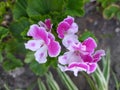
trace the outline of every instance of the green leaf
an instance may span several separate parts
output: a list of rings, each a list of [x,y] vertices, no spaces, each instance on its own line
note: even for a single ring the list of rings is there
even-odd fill
[[[84,14],[83,5],[84,7],[84,0],[68,0],[68,3],[67,4],[65,13],[68,15],[75,16],[83,16]]]
[[[102,59],[103,65],[103,74],[108,84],[110,73],[110,50],[108,49],[106,53],[106,57],[103,57],[103,61]]]
[[[0,4],[0,16],[1,16],[6,13],[6,3],[3,1],[1,1]]]
[[[89,31],[86,30],[79,38],[79,41],[83,41],[89,37],[90,37],[94,38],[97,43],[97,40],[93,33]]]
[[[57,69],[58,74],[62,81],[66,86],[68,89],[69,90],[78,90],[77,86],[75,85],[68,75],[63,72],[60,71],[60,69]]]
[[[111,5],[110,5],[106,8],[104,9],[103,14],[104,18],[109,19],[113,18],[120,9],[120,7],[117,5],[113,4]]]
[[[0,27],[0,42],[1,42],[3,38],[4,38],[8,35],[9,31],[8,29],[1,26]]]
[[[13,17],[16,21],[17,20],[21,17],[27,17],[27,11],[26,13],[27,4],[27,0],[21,1],[23,0],[16,0],[15,5],[14,3],[14,8],[12,9],[13,11]]]
[[[116,76],[116,75],[112,70],[112,74],[115,82],[116,88],[116,90],[120,90],[120,83]]]
[[[30,63],[31,62],[35,59],[34,54],[34,52],[28,52],[26,55],[24,62],[26,63]]]
[[[33,16],[39,16],[43,15],[48,14],[51,12],[58,11],[56,12],[61,12],[63,8],[64,4],[64,0],[28,0],[28,3],[27,12],[30,17]]]
[[[36,75],[41,76],[42,76],[47,72],[48,68],[46,65],[47,64],[40,64],[36,61],[34,60],[30,63],[30,67],[31,69]]]
[[[7,53],[7,56],[2,65],[5,70],[7,71],[15,69],[15,68],[23,66],[23,64],[20,59],[16,58],[12,53]]]
[[[39,90],[47,90],[44,83],[42,82],[40,78],[38,78],[38,82]]]
[[[92,78],[89,78],[91,77],[87,74],[83,72],[82,73],[85,77],[89,84],[91,88],[91,90],[97,90],[96,86],[94,84],[94,80],[93,82]]]
[[[59,86],[55,80],[54,79],[52,73],[49,72],[49,74],[46,74],[47,82],[47,83],[49,90],[60,90]]]
[[[24,55],[26,54],[25,45],[24,47],[24,42],[20,42],[15,39],[11,38],[13,39],[11,39],[4,43],[4,45],[5,43],[4,48],[6,52],[10,52],[18,55],[18,54],[23,56]]]
[[[27,18],[22,18],[20,19],[18,20],[20,21],[16,21],[11,24],[10,27],[9,27],[12,34],[16,39],[16,40],[21,41],[23,41],[23,39],[21,35],[21,34],[24,30],[30,26],[30,24]]]

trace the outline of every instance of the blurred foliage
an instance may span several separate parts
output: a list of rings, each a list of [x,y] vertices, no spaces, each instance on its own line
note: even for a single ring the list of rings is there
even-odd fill
[[[103,14],[104,18],[109,19],[116,17],[119,21],[120,19],[120,0],[96,0],[101,6],[103,9]]]

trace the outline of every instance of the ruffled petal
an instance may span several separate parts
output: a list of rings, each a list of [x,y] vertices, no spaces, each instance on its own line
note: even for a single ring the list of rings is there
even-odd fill
[[[89,70],[87,72],[88,74],[92,73],[96,70],[97,66],[97,63],[89,63],[88,66],[89,66]]]
[[[81,57],[84,62],[86,62],[91,63],[93,60],[92,56],[89,54],[84,55],[84,54],[81,53]]]
[[[63,37],[64,39],[64,35],[68,32],[67,31],[70,27],[70,26],[67,22],[63,21],[60,23],[59,24],[57,28],[58,37],[62,39]]]
[[[55,40],[55,38],[53,34],[49,32],[48,33],[48,38],[51,40]]]
[[[68,70],[73,71],[75,76],[78,76],[78,72],[81,71],[87,71],[89,68],[87,64],[85,63],[81,63],[75,62],[73,63],[72,63],[67,67],[66,72]]]
[[[30,50],[35,51],[39,49],[43,43],[43,41],[41,40],[30,40],[26,43],[25,44],[25,48]]]
[[[47,45],[49,42],[48,33],[46,31],[44,27],[38,27],[40,26],[33,24],[35,25],[31,25],[29,30],[27,34],[29,36],[31,36],[35,39],[42,39]]]
[[[70,16],[66,16],[68,17],[63,20],[66,21],[68,23],[70,24],[68,25],[72,25],[74,21],[74,18]]]
[[[73,54],[68,52],[67,52],[65,53],[64,54],[64,55],[58,57],[58,62],[63,65],[64,65],[68,64],[70,56]]]
[[[86,39],[82,44],[86,46],[86,51],[90,53],[93,53],[95,48],[97,47],[97,45],[94,39],[90,37]]]
[[[58,56],[61,50],[61,46],[60,45],[57,41],[51,40],[49,45],[48,46],[48,53],[50,57],[54,57]]]
[[[68,34],[67,36],[66,34],[62,41],[62,43],[68,50],[72,50],[73,43],[74,44],[79,43],[79,41],[77,35],[72,34]]]
[[[51,30],[52,28],[51,20],[50,19],[46,19],[45,22],[45,24],[48,30]]]
[[[94,58],[93,62],[98,62],[101,58],[101,57],[105,55],[105,51],[103,50],[97,50],[93,56],[93,60]]]
[[[67,34],[74,34],[78,32],[78,25],[75,23],[73,23],[70,27]]]
[[[37,52],[33,55],[35,55],[35,58],[38,63],[45,63],[47,60],[47,46],[46,45],[42,46],[39,50],[35,51]]]

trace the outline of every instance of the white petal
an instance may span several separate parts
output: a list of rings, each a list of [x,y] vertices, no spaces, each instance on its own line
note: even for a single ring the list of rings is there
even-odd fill
[[[39,49],[43,43],[43,41],[41,40],[30,40],[26,43],[25,44],[25,48],[30,50],[35,51]]]
[[[38,50],[37,50],[35,54],[34,53],[36,61],[40,63],[45,63],[47,60],[47,46],[45,45],[43,46]]]
[[[78,25],[75,23],[73,23],[69,29],[67,33],[72,34],[74,34],[78,32]]]
[[[72,45],[79,42],[78,39],[77,35],[71,34],[67,34],[69,35],[65,35],[64,40],[63,38],[62,43],[65,47],[71,51],[72,49]]]

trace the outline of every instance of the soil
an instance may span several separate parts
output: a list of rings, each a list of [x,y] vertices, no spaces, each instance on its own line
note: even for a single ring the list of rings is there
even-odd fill
[[[98,49],[102,49],[100,48],[107,50],[107,48],[110,48],[111,54],[111,72],[113,71],[114,72],[116,76],[118,81],[120,82],[120,40],[119,42],[120,34],[120,21],[114,18],[115,19],[108,20],[104,19],[102,15],[101,16],[101,12],[96,10],[95,6],[89,5],[87,5],[86,8],[86,13],[84,17],[76,17],[76,22],[79,26],[79,35],[83,33],[85,30],[86,29],[91,31],[97,37],[98,41]],[[23,68],[19,68],[11,72],[5,72],[1,66],[0,64],[0,90],[7,90],[3,87],[7,85],[10,89],[11,90],[26,90],[27,88],[27,87],[31,86],[32,83],[36,82],[37,78],[32,72],[26,64]],[[74,78],[73,73],[69,72],[68,73],[72,79],[75,84],[79,87],[79,90],[90,90],[90,88],[88,84],[85,79],[85,77],[81,75],[79,77],[75,77]],[[114,81],[112,73],[111,73],[110,78],[109,86],[109,90],[116,90],[115,81]],[[59,85],[61,86],[61,90],[65,90],[67,89],[62,86],[64,85]],[[37,86],[31,90],[38,90]],[[54,70],[50,70],[54,73],[56,73],[56,71]],[[56,80],[59,81],[59,77],[56,77]]]

